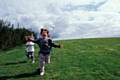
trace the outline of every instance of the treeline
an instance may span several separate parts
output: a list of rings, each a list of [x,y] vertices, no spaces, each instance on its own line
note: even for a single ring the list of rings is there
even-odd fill
[[[5,22],[7,21],[0,20],[0,49],[3,50],[4,50],[15,47],[15,46],[23,44],[25,41],[24,36],[30,34],[28,33],[32,33],[30,31],[24,28],[20,28],[18,25],[16,29],[16,26],[15,26],[9,22]]]

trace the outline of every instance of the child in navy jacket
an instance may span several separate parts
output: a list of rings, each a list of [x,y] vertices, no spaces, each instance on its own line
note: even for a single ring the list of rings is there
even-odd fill
[[[41,29],[40,35],[42,36],[37,40],[34,40],[33,42],[38,44],[39,48],[40,48],[39,53],[39,58],[40,66],[39,64],[40,70],[40,75],[43,76],[45,72],[45,63],[50,63],[50,56],[52,48],[53,47],[57,48],[61,48],[61,45],[57,45],[54,43],[53,42],[51,38],[49,36],[49,31],[46,29]]]

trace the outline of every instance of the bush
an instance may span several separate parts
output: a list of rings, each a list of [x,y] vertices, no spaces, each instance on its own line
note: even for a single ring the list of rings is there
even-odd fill
[[[15,46],[23,44],[25,42],[24,37],[24,36],[30,34],[28,33],[32,33],[30,31],[24,28],[20,28],[19,25],[17,28],[13,28],[16,27],[12,24],[8,22],[6,22],[2,20],[0,20],[0,49],[4,50],[15,47]]]

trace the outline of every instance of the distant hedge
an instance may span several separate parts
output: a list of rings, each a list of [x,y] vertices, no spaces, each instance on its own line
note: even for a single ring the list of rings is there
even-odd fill
[[[30,34],[28,33],[32,33],[30,31],[24,28],[20,28],[19,26],[15,26],[9,22],[8,22],[1,20],[0,21],[0,49],[3,50],[4,50],[15,47],[15,46],[23,44],[25,42],[24,37],[24,36]]]

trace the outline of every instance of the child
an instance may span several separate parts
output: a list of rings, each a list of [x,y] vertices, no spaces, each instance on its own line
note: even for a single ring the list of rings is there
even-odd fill
[[[40,71],[40,75],[43,76],[45,72],[45,63],[50,63],[50,55],[52,47],[61,48],[61,45],[57,45],[52,42],[52,39],[50,39],[49,32],[47,29],[41,29],[40,35],[42,36],[37,40],[32,42],[34,42],[38,44],[40,48],[39,55],[39,59],[40,65],[39,63]]]
[[[31,41],[34,40],[33,34],[29,35],[31,36],[25,36],[27,42],[26,43],[26,50],[27,54],[25,55],[29,58],[27,59],[31,59],[33,64],[34,62],[35,64],[34,51],[34,43]]]

